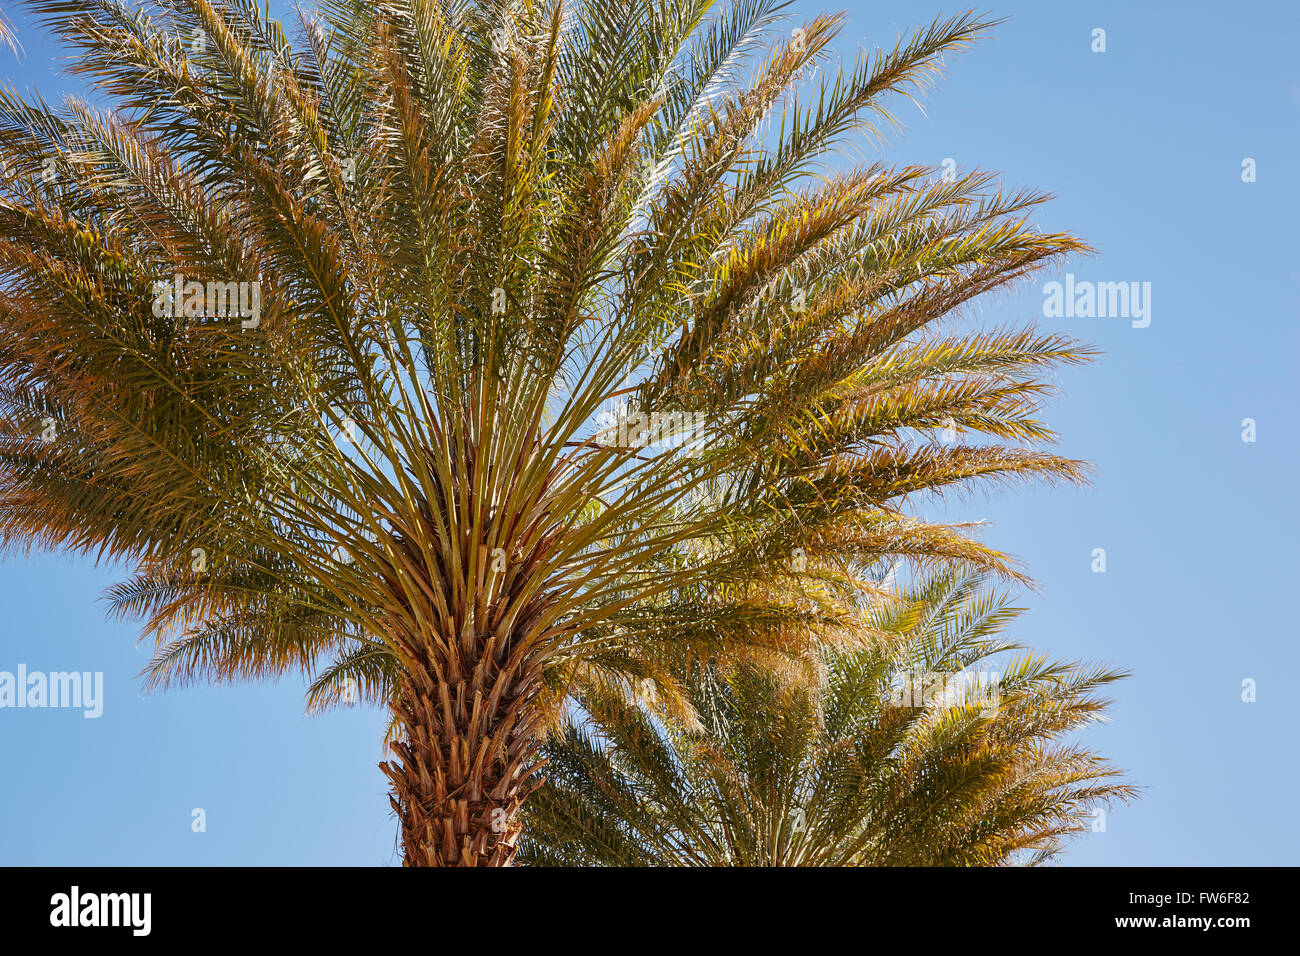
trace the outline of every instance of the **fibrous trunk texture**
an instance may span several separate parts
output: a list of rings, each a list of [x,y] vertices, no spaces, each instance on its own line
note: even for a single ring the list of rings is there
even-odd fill
[[[554,598],[536,585],[563,526],[552,527],[548,509],[531,496],[511,510],[469,495],[478,485],[469,442],[452,443],[465,458],[459,463],[464,475],[409,521],[423,526],[422,547],[404,534],[397,534],[392,575],[384,574],[394,609],[387,635],[403,661],[403,672],[392,707],[396,723],[392,761],[380,765],[392,783],[391,801],[399,820],[404,866],[506,866],[512,862],[521,831],[520,804],[541,782],[537,755],[543,727],[551,714],[543,700],[543,655],[556,634]]]
[[[490,636],[449,660],[426,657],[423,668],[411,669],[404,678],[394,710],[401,732],[391,746],[396,758],[380,765],[394,787],[390,799],[399,818],[404,866],[504,866],[512,863],[521,829],[518,814],[522,801],[538,784],[536,760],[539,715],[535,704],[540,685],[540,666]]]

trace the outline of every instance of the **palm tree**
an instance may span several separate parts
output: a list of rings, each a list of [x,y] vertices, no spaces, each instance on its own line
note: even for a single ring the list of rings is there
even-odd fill
[[[1049,661],[1031,654],[1006,658],[1013,646],[998,635],[1018,610],[982,587],[981,574],[953,570],[934,576],[878,614],[877,632],[893,636],[858,649],[828,649],[803,679],[749,662],[735,662],[720,673],[696,667],[690,682],[697,717],[689,726],[663,717],[653,700],[589,693],[563,735],[546,744],[550,777],[528,803],[521,860],[535,865],[766,866],[994,865],[1020,860],[1039,863],[1058,852],[1064,838],[1087,828],[1100,805],[1133,793],[1097,755],[1059,739],[1098,718],[1107,703],[1095,693],[1122,674]]]
[[[322,0],[320,13],[298,12],[297,46],[249,0],[26,0],[73,54],[71,72],[91,86],[94,103],[70,96],[58,107],[0,90],[0,149],[11,174],[0,185],[0,544],[62,548],[129,563],[133,574],[109,594],[115,613],[139,615],[158,646],[148,685],[309,673],[311,709],[362,699],[391,710],[391,794],[406,864],[508,864],[516,850],[520,804],[538,784],[537,743],[572,688],[662,677],[680,645],[713,652],[756,642],[796,659],[816,642],[858,632],[864,565],[890,556],[931,563],[962,559],[1015,576],[1008,560],[958,527],[924,521],[906,506],[917,496],[1000,477],[1078,478],[1081,465],[1038,447],[1053,436],[1037,416],[1048,370],[1086,357],[1078,343],[1026,329],[956,332],[947,320],[975,299],[1084,246],[1028,224],[1038,193],[1000,190],[987,172],[943,180],[932,168],[871,166],[824,173],[842,143],[885,127],[890,96],[915,96],[946,57],[989,28],[972,14],[938,21],[844,70],[830,56],[843,18],[827,15],[790,27],[778,2],[686,0]]]

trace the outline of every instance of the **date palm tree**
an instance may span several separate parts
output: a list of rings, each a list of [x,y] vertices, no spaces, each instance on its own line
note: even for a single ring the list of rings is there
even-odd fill
[[[695,668],[690,683],[698,714],[690,726],[666,718],[651,699],[589,693],[564,734],[546,744],[550,776],[527,806],[521,860],[535,865],[770,866],[996,865],[1017,861],[1040,862],[1059,852],[1065,838],[1088,829],[1107,802],[1134,794],[1096,754],[1059,739],[1100,717],[1107,703],[1096,694],[1121,673],[1048,661],[1032,654],[1008,656],[1015,646],[998,636],[1017,612],[1004,598],[982,588],[982,575],[954,569],[931,577],[898,602],[878,607],[877,638],[861,649],[827,649],[803,678],[744,661],[715,670]]]
[[[1028,224],[1039,193],[1002,190],[988,172],[945,179],[928,167],[837,167],[841,147],[888,126],[890,102],[918,94],[943,62],[990,26],[970,14],[933,22],[897,45],[838,67],[831,48],[841,16],[791,23],[773,0],[516,0],[330,0],[297,15],[296,44],[250,0],[26,0],[72,54],[70,70],[94,95],[54,104],[0,89],[0,415],[0,544],[61,548],[130,563],[131,575],[109,593],[115,612],[140,616],[158,647],[147,684],[256,679],[295,670],[310,674],[309,708],[365,700],[390,709],[392,759],[385,762],[407,865],[505,865],[516,853],[519,806],[539,782],[538,742],[573,688],[657,679],[672,700],[671,660],[751,644],[796,660],[820,642],[860,633],[864,565],[890,557],[931,564],[959,558],[1013,576],[1016,569],[964,528],[923,520],[907,505],[918,496],[1004,477],[1077,479],[1081,463],[1050,453],[1039,409],[1048,370],[1086,357],[1078,343],[1028,328],[958,331],[950,320],[964,305],[1084,246]]]

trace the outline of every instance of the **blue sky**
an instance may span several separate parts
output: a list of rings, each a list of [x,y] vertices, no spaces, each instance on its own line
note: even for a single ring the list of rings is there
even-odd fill
[[[1057,273],[984,305],[975,321],[1021,324],[1031,321],[1084,338],[1105,352],[1093,365],[1064,371],[1047,420],[1061,432],[1060,451],[1095,463],[1091,489],[1011,488],[979,494],[929,513],[990,520],[984,539],[1021,557],[1040,585],[1012,632],[1020,641],[1059,657],[1103,661],[1134,672],[1116,691],[1112,720],[1085,736],[1145,789],[1142,801],[1109,813],[1105,828],[1074,843],[1065,862],[1090,865],[1295,864],[1300,850],[1288,797],[1298,790],[1292,676],[1300,674],[1292,601],[1300,527],[1293,494],[1300,430],[1295,411],[1300,273],[1293,224],[1300,207],[1300,76],[1292,65],[1300,37],[1300,12],[1291,0],[1221,3],[1172,0],[1052,3],[998,0],[981,8],[1008,19],[989,40],[957,59],[921,111],[899,103],[906,129],[878,152],[886,160],[997,169],[1006,183],[1047,189],[1058,196],[1036,219],[1084,236],[1099,253],[1062,268],[1080,281],[1151,283],[1150,325],[1135,329],[1128,318],[1043,318],[1043,285]],[[394,828],[379,770],[383,715],[362,708],[306,717],[302,682],[182,690],[142,696],[137,674],[150,655],[131,622],[107,621],[99,594],[118,577],[81,559],[45,554],[0,562],[0,671],[103,671],[103,716],[85,720],[79,710],[0,710],[0,864],[393,864]],[[914,0],[853,5],[839,48],[890,43],[917,23],[962,7]],[[0,79],[53,98],[73,85],[55,73],[57,51],[16,14],[26,54],[0,53]],[[800,15],[841,7],[799,0]],[[1256,182],[1242,182],[1242,161],[1255,159]],[[1106,52],[1092,52],[1095,28],[1106,30]],[[1106,549],[1106,572],[1092,571],[1096,547]],[[1245,418],[1256,422],[1256,442],[1241,441]],[[206,832],[191,829],[196,808],[206,812]],[[1241,700],[1247,679],[1255,681],[1257,700]]]

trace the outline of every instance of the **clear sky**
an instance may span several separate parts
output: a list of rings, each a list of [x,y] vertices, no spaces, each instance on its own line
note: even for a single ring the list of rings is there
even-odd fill
[[[1054,656],[1103,661],[1134,672],[1116,689],[1113,719],[1086,736],[1146,790],[1141,802],[1111,812],[1104,830],[1075,842],[1065,862],[1076,864],[1296,864],[1300,850],[1291,804],[1297,789],[1295,685],[1300,666],[1293,609],[1300,528],[1294,494],[1300,430],[1295,399],[1300,273],[1294,224],[1299,211],[1300,9],[1293,0],[991,1],[980,8],[1009,19],[993,37],[959,58],[921,111],[899,104],[907,128],[884,148],[883,159],[999,170],[1008,184],[1048,189],[1058,197],[1037,220],[1082,235],[1100,252],[984,306],[979,321],[1039,324],[1086,338],[1105,352],[1093,365],[1064,371],[1048,420],[1062,433],[1061,452],[1094,462],[1094,486],[1086,490],[1012,487],[950,505],[946,515],[989,519],[985,540],[1020,556],[1039,583],[1012,635]],[[141,694],[138,673],[150,656],[131,622],[107,621],[99,594],[118,574],[66,556],[36,555],[0,562],[0,671],[103,671],[103,716],[86,720],[78,710],[0,710],[0,864],[394,864],[394,824],[380,771],[382,714],[361,708],[305,717],[302,681]],[[1137,329],[1130,318],[1044,318],[1044,284],[1068,272],[1081,282],[1150,282],[1150,324]],[[914,25],[964,6],[929,0],[851,5],[840,49],[889,44]],[[4,0],[20,31],[25,55],[0,52],[0,79],[55,99],[73,83],[55,72],[58,52]],[[796,14],[842,9],[842,4],[798,1]],[[1105,53],[1092,51],[1096,28],[1105,29]],[[194,810],[205,811],[206,832],[193,832]],[[1096,548],[1105,548],[1106,572],[1094,572]],[[1241,440],[1247,417],[1255,421],[1255,442]],[[1246,158],[1254,159],[1255,182],[1242,182]],[[1246,680],[1255,681],[1255,702],[1242,701]]]

